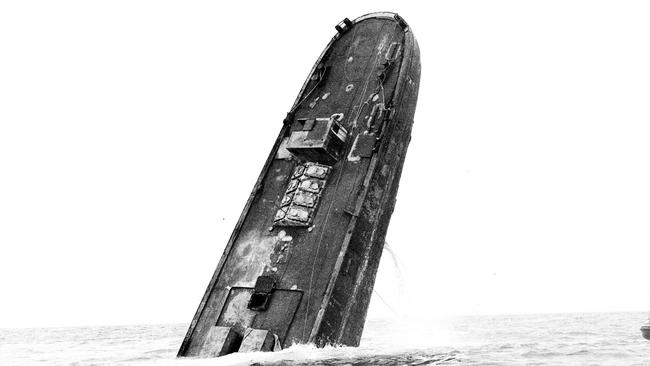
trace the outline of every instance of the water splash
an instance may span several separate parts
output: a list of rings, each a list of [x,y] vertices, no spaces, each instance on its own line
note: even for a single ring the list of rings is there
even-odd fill
[[[405,291],[406,287],[401,264],[396,253],[392,249],[386,241],[383,248],[383,249],[388,255],[391,261],[392,269],[395,274],[393,278],[396,282],[395,288],[397,289],[397,296],[392,297],[397,301],[397,306],[392,306],[388,300],[384,297],[378,289],[374,286],[373,292],[376,297],[380,300],[393,315],[399,317],[404,316],[404,312],[400,310],[405,309],[402,302],[406,300]]]
[[[644,314],[640,313],[549,314],[456,317],[435,322],[425,320],[417,313],[411,320],[397,319],[368,319],[360,348],[346,347],[328,347],[320,349],[310,345],[296,345],[276,353],[260,353],[234,354],[214,359],[175,358],[176,353],[187,328],[187,324],[73,328],[0,329],[0,365],[18,366],[35,364],[88,366],[93,365],[143,366],[160,365],[168,366],[313,365],[358,366],[367,365],[484,365],[507,366],[542,365],[649,365],[648,344],[639,334],[638,325]]]

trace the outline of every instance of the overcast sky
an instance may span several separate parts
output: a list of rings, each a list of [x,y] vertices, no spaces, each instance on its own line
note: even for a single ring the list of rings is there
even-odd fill
[[[432,315],[589,311],[650,310],[650,292],[647,284],[650,211],[650,3],[617,1],[446,1],[426,2],[385,1],[255,2],[117,1],[4,1],[0,5],[0,327],[190,322],[282,123],[313,63],[335,32],[333,26],[345,17],[354,18],[371,11],[390,10],[400,13],[412,27],[422,52],[422,77],[414,130],[387,239],[399,265],[385,252],[375,288],[385,302],[372,298],[371,317],[420,312]]]

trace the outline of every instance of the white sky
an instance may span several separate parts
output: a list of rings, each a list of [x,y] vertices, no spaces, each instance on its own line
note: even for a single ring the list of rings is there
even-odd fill
[[[650,21],[650,3],[614,1],[475,1],[404,2],[396,1],[249,2],[123,1],[8,1],[0,3],[0,327],[187,322],[191,319],[283,120],[311,67],[341,19],[379,10],[396,10],[410,23],[421,46],[423,71],[415,126],[388,239],[402,269],[399,277],[388,254],[383,259],[376,288],[389,305],[402,313],[425,312],[432,315],[536,312],[650,310],[647,274],[650,213]],[[386,305],[374,298],[370,316],[391,314]]]

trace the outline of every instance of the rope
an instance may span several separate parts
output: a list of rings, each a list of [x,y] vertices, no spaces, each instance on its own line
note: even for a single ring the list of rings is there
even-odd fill
[[[399,316],[399,313],[392,308],[384,299],[379,293],[376,289],[373,289],[373,292],[382,302],[390,311],[392,311],[395,316]]]

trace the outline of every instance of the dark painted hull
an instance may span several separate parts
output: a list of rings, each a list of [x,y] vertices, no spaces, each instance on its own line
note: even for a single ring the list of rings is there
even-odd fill
[[[650,325],[644,325],[640,328],[643,338],[645,338],[646,340],[650,340]]]
[[[232,336],[239,339],[252,329],[267,330],[275,337],[276,348],[298,343],[358,345],[360,340],[388,225],[393,210],[403,164],[410,137],[418,92],[420,73],[419,49],[410,29],[400,16],[390,13],[376,13],[337,25],[337,34],[320,56],[287,117],[273,148],[231,237],[179,351],[178,356],[213,356],[236,351],[237,344],[226,352],[216,352],[213,348],[223,346],[223,335],[217,336],[215,329],[231,331]],[[321,134],[323,128],[330,132]]]

